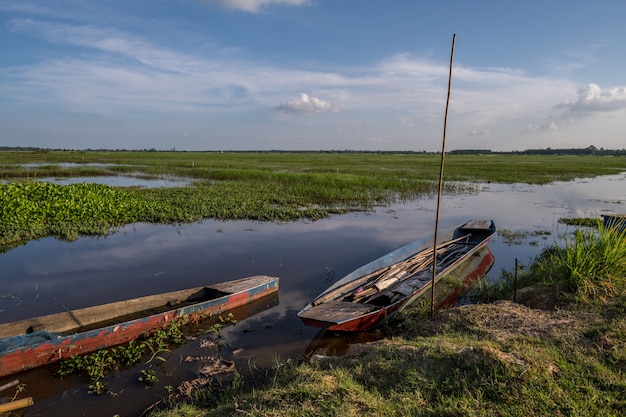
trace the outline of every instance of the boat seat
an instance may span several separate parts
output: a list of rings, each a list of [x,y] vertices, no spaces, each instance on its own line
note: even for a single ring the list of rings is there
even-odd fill
[[[330,301],[313,307],[301,313],[299,317],[328,322],[337,323],[352,319],[378,309],[379,307],[369,304],[356,303],[343,301]]]

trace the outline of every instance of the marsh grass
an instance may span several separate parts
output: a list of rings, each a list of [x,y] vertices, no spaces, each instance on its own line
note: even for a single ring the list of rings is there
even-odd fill
[[[472,288],[471,297],[476,302],[489,302],[499,299],[512,299],[515,288],[536,287],[548,287],[565,297],[571,297],[586,303],[604,302],[608,299],[626,295],[626,230],[615,227],[607,227],[597,218],[593,222],[585,221],[583,227],[576,228],[573,232],[561,233],[561,242],[548,246],[526,264],[520,264],[517,270],[502,270],[498,279],[482,279]],[[515,234],[510,234],[505,231],[503,237],[511,236],[510,240],[514,243],[519,236]]]
[[[80,235],[106,235],[115,227],[135,222],[170,223],[191,222],[210,218],[228,220],[290,221],[304,218],[314,220],[352,211],[371,210],[374,206],[433,194],[437,188],[433,182],[415,177],[406,167],[395,167],[393,172],[376,166],[376,157],[360,158],[339,169],[336,164],[318,155],[297,155],[247,154],[191,154],[192,164],[179,165],[187,154],[162,154],[156,160],[139,153],[131,154],[140,161],[124,159],[124,153],[113,153],[117,158],[101,165],[67,166],[56,163],[60,156],[55,153],[27,154],[23,159],[38,157],[54,159],[51,163],[32,165],[23,171],[14,170],[19,165],[4,165],[0,173],[14,180],[0,185],[0,245],[4,251],[22,242],[47,236],[70,240],[76,239]],[[187,187],[142,189],[113,187],[90,183],[63,185],[33,181],[39,177],[66,176],[113,175],[130,171],[153,178],[162,175],[177,175],[195,179],[195,184]],[[445,189],[449,193],[473,192],[473,186],[450,182]],[[82,156],[80,162],[103,163],[106,153]],[[72,154],[63,155],[72,162]]]
[[[62,376],[74,374],[83,374],[89,377],[88,393],[100,395],[105,392],[107,387],[105,377],[119,370],[131,367],[143,359],[147,359],[146,363],[150,364],[157,359],[164,361],[159,355],[168,352],[171,345],[183,344],[184,336],[181,330],[182,324],[175,322],[164,328],[156,330],[151,334],[144,336],[142,340],[130,342],[124,345],[103,349],[84,355],[74,355],[60,362],[57,375]],[[153,373],[149,370],[140,370],[141,376],[139,380],[149,385],[154,382]]]
[[[552,276],[554,281],[564,283],[569,287],[583,300],[604,300],[609,297],[624,293],[626,289],[626,231],[613,227],[605,227],[599,220],[596,228],[578,229],[571,238],[566,238],[564,247],[556,247],[545,260],[544,270]]]
[[[0,185],[0,250],[5,251],[28,240],[51,236],[72,240],[83,234],[92,235],[107,234],[115,227],[134,222],[173,223],[190,222],[210,218],[230,220],[288,221],[302,219],[315,220],[346,212],[370,210],[375,206],[436,195],[440,160],[437,154],[284,152],[165,152],[47,151],[28,152],[0,151],[0,178],[6,182]],[[543,183],[552,181],[617,173],[626,170],[626,158],[495,155],[449,155],[445,178],[444,193],[476,193],[476,182],[483,181]],[[176,177],[193,179],[194,185],[177,188],[141,188],[95,187],[86,184],[36,186],[38,178],[105,176],[131,174],[149,178]],[[110,202],[117,202],[122,210],[115,210]]]
[[[98,176],[107,171],[124,173],[142,171],[152,175],[177,175],[194,178],[243,180],[247,177],[264,173],[351,175],[389,181],[437,181],[439,172],[440,156],[436,154],[416,153],[289,152],[177,152],[39,151],[35,152],[1,151],[0,156],[0,179],[11,179],[36,175],[38,169],[57,170],[56,175],[63,175],[61,163],[92,164],[89,168]],[[489,155],[451,155],[446,156],[446,181],[464,181],[543,184],[558,180],[565,181],[573,179],[620,173],[626,171],[626,156],[607,157],[597,156],[541,156],[495,154]],[[20,168],[24,163],[41,164],[25,170]],[[78,167],[65,167],[68,172]]]
[[[536,245],[538,244],[536,239],[543,240],[547,239],[551,235],[550,231],[543,230],[537,231],[512,231],[504,228],[497,231],[498,236],[502,239],[505,244],[509,246],[516,245],[521,245],[527,243],[529,239],[534,239],[529,242],[529,244]]]
[[[597,227],[598,223],[597,218],[591,218],[588,217],[584,218],[559,218],[558,223],[567,225],[571,226],[588,227]]]

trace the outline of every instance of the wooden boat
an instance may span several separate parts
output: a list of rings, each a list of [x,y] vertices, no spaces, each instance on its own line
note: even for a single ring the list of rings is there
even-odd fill
[[[262,298],[278,291],[279,278],[259,275],[211,285],[122,301],[90,307],[8,323],[0,324],[0,377],[14,374],[29,369],[53,363],[69,357],[74,354],[84,354],[105,348],[125,343],[175,322],[182,324],[225,312]]]
[[[626,214],[602,214],[603,221],[604,227],[615,228],[619,233],[626,231]]]
[[[371,329],[379,325],[392,316],[420,300],[425,304],[430,305],[431,298],[433,249],[433,235],[406,245],[354,271],[338,281],[317,297],[297,314],[305,325],[324,328],[337,331],[361,331]],[[437,272],[435,282],[435,309],[454,304],[469,288],[475,282],[488,272],[494,261],[493,255],[486,245],[496,230],[495,224],[490,220],[474,220],[442,233],[438,238],[437,257]]]

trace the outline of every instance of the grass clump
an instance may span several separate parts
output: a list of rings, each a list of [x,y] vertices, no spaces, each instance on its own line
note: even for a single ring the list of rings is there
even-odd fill
[[[185,325],[191,322],[198,324],[206,317],[194,313],[193,316],[177,319],[165,326],[143,335],[137,340],[132,340],[126,344],[98,350],[89,354],[79,355],[75,354],[70,357],[59,362],[57,375],[61,377],[74,374],[87,376],[89,380],[88,393],[99,395],[107,391],[105,378],[116,371],[129,368],[143,360],[150,368],[140,370],[138,381],[149,387],[159,380],[151,364],[157,360],[163,362],[167,360],[160,355],[170,352],[170,347],[183,344],[185,340],[183,329]],[[212,324],[202,332],[211,333],[220,337],[222,328],[238,323],[231,312],[224,317],[220,316],[213,317]]]
[[[609,297],[624,293],[626,289],[626,230],[622,230],[612,227],[606,227],[599,222],[596,229],[580,229],[575,232],[573,238],[567,239],[564,247],[556,248],[547,261],[553,261],[552,273],[555,281],[565,283],[582,299],[587,301],[598,299],[604,301]]]
[[[57,375],[62,376],[74,374],[82,374],[88,376],[89,380],[88,393],[100,395],[107,390],[105,377],[119,370],[124,369],[136,364],[148,355],[147,363],[151,363],[158,355],[169,351],[169,346],[173,344],[181,344],[183,340],[183,334],[179,323],[174,322],[165,328],[157,330],[140,341],[131,341],[127,344],[100,350],[86,355],[73,355],[69,358],[61,361]],[[150,385],[156,381],[156,376],[152,370],[141,370],[140,382]]]
[[[473,300],[480,302],[489,302],[497,299],[512,298],[515,288],[523,288],[532,286],[550,288],[557,293],[586,303],[605,302],[608,298],[620,297],[626,295],[626,229],[606,226],[597,218],[591,227],[578,228],[573,233],[564,235],[562,243],[549,246],[543,250],[527,265],[520,265],[517,271],[502,271],[500,279],[494,282],[488,282],[484,279],[473,290]]]
[[[559,218],[558,223],[559,223],[571,226],[588,227],[597,227],[598,223],[598,218],[585,217],[583,218]]]

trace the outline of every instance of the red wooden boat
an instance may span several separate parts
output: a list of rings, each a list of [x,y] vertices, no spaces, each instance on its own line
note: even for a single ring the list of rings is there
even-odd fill
[[[356,270],[335,283],[306,306],[297,314],[304,324],[336,331],[360,331],[372,329],[410,305],[419,303],[430,306],[432,281],[433,235],[406,245]],[[497,229],[492,220],[474,220],[442,233],[437,240],[442,243],[437,246],[437,272],[435,282],[435,309],[452,305],[458,301],[476,281],[486,274],[494,263],[493,255],[486,245]]]
[[[259,275],[211,285],[122,301],[33,318],[10,323],[0,324],[0,377],[14,374],[29,369],[53,363],[69,357],[74,354],[85,354],[101,349],[125,343],[164,327],[173,322],[184,323],[215,315],[219,315],[278,291],[279,278]]]

